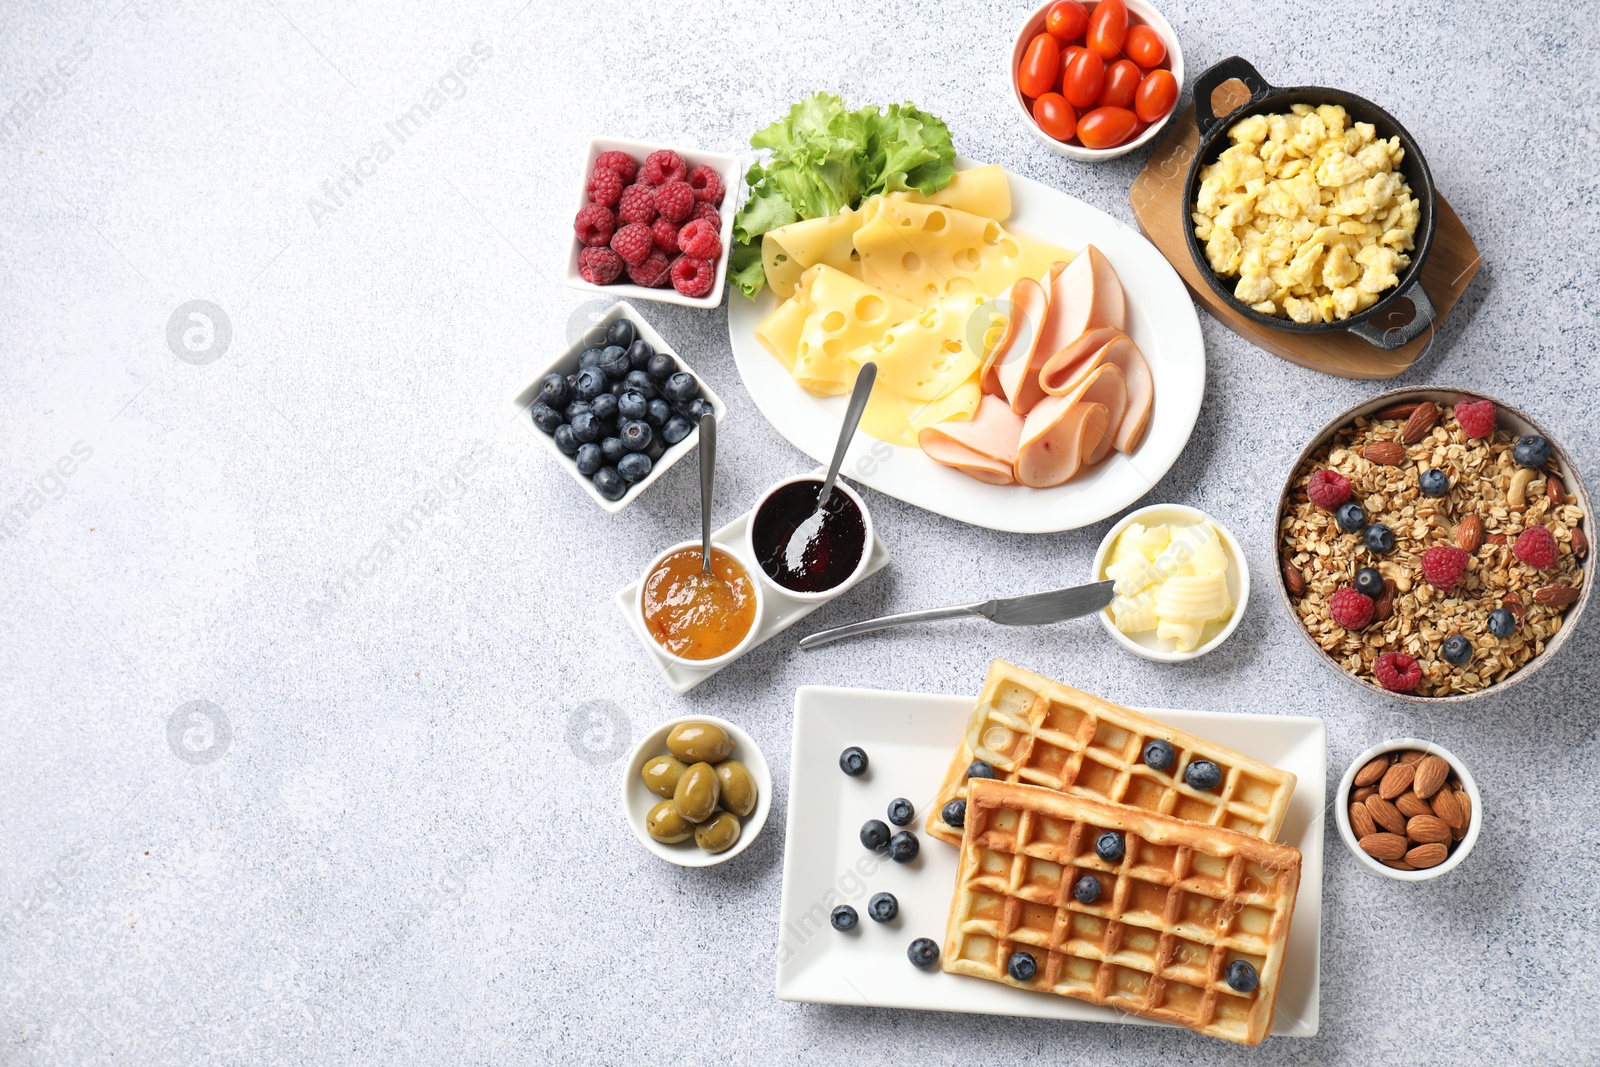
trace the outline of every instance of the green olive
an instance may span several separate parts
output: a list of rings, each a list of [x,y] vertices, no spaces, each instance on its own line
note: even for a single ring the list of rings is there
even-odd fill
[[[754,811],[757,801],[757,788],[752,775],[741,761],[729,759],[714,765],[720,788],[721,797],[720,802],[724,809],[738,816],[747,817]]]
[[[671,755],[663,754],[646,761],[641,769],[641,775],[645,785],[652,792],[664,798],[672,798],[677,784],[687,767],[685,763]]]
[[[703,762],[715,763],[727,757],[734,749],[734,742],[722,728],[714,724],[702,722],[691,722],[678,725],[670,731],[666,743],[668,750],[675,756],[688,763]]]
[[[676,844],[687,840],[694,832],[695,827],[681,816],[671,800],[663,800],[655,805],[649,812],[646,819],[647,831],[653,839],[664,844]]]
[[[699,824],[712,816],[720,797],[720,787],[715,770],[708,762],[698,762],[687,768],[677,783],[672,803],[678,812],[689,822]]]
[[[697,845],[708,853],[720,853],[733,846],[739,840],[741,829],[740,820],[730,812],[724,811],[695,828],[694,834]]]

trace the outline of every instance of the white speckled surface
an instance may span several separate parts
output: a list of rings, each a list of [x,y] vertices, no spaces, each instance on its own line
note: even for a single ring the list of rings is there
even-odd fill
[[[818,87],[860,103],[910,99],[950,121],[959,151],[1053,184],[1132,222],[1125,192],[1145,153],[1097,168],[1058,161],[1018,128],[1006,99],[1004,60],[1024,5],[712,4],[656,3],[68,2],[17,0],[0,13],[0,426],[5,523],[0,581],[0,1063],[329,1063],[692,1062],[714,1038],[730,1062],[1593,1062],[1597,1006],[1595,617],[1554,667],[1514,695],[1433,714],[1355,693],[1314,660],[1272,595],[1258,595],[1233,641],[1199,664],[1165,667],[1120,654],[1092,622],[1027,633],[956,625],[797,653],[793,631],[681,698],[661,686],[608,600],[658,548],[696,529],[692,463],[682,464],[621,516],[605,517],[507,416],[506,399],[565,337],[584,297],[558,285],[578,154],[601,131],[739,152],[751,132]],[[804,682],[970,693],[997,653],[1127,703],[1325,715],[1332,780],[1375,739],[1435,736],[1469,762],[1485,794],[1485,832],[1468,864],[1442,882],[1401,886],[1365,875],[1329,833],[1320,1037],[1243,1052],[1176,1031],[790,1005],[772,998],[790,702]],[[1371,96],[1406,122],[1485,256],[1484,269],[1408,382],[1474,385],[1517,402],[1556,433],[1599,485],[1600,425],[1594,417],[1597,216],[1596,23],[1582,5],[1528,4],[1509,22],[1488,5],[1319,3],[1166,3],[1192,72],[1237,51],[1277,82],[1331,82]],[[1149,497],[1207,508],[1234,527],[1260,576],[1270,562],[1270,495],[1307,429],[1377,386],[1323,378],[1260,352],[1202,317],[1212,369],[1201,424],[1186,455]],[[636,846],[614,807],[621,742],[654,722],[697,709],[736,719],[759,738],[780,779],[773,820],[748,853],[710,871],[666,867]],[[1080,578],[1106,525],[1055,537],[1006,536],[970,529],[868,493],[894,565],[814,618],[816,623]],[[652,307],[652,321],[728,400],[718,521],[732,517],[778,476],[811,465],[759,420],[733,369],[721,313]],[[192,299],[215,301],[232,324],[228,351],[200,366],[168,349],[168,317]],[[402,142],[385,127],[437,88],[436,108]],[[193,762],[205,730],[174,715],[213,704],[212,763]],[[616,705],[618,737],[585,734],[585,714]]]

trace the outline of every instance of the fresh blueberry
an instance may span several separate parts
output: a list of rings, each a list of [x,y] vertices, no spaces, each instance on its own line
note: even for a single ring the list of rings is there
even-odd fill
[[[620,433],[620,422],[616,417],[598,420],[599,434],[598,441],[608,437],[618,437]]]
[[[1007,962],[1007,970],[1010,977],[1019,982],[1027,982],[1032,980],[1037,972],[1037,963],[1035,958],[1029,953],[1022,951],[1012,953]]]
[[[1394,551],[1396,542],[1394,533],[1388,526],[1382,523],[1374,523],[1365,530],[1364,541],[1368,550],[1375,554],[1387,554]]]
[[[1516,619],[1512,612],[1504,608],[1500,608],[1491,612],[1487,621],[1489,630],[1496,638],[1503,639],[1510,638],[1515,632],[1517,628]]]
[[[914,807],[908,799],[902,798],[896,798],[889,803],[887,810],[887,817],[892,824],[903,827],[909,824],[914,819]]]
[[[1202,791],[1215,790],[1222,782],[1222,773],[1217,764],[1208,760],[1195,760],[1188,765],[1184,774],[1184,780],[1192,788]]]
[[[645,420],[653,427],[657,429],[664,429],[665,424],[672,418],[672,410],[666,401],[656,398],[648,402]]]
[[[677,362],[669,353],[658,353],[649,360],[646,369],[651,378],[664,382],[677,372]]]
[[[617,419],[619,410],[619,398],[611,392],[605,392],[596,397],[592,403],[592,411],[601,421]]]
[[[611,395],[619,398],[626,390],[626,386],[624,381],[612,381],[608,389]]]
[[[598,324],[589,328],[582,337],[585,348],[596,349],[602,349],[608,344],[606,327]]]
[[[1441,497],[1447,494],[1450,488],[1450,482],[1448,476],[1441,470],[1437,468],[1428,468],[1419,477],[1419,487],[1424,494],[1431,497]]]
[[[647,373],[635,370],[629,372],[624,380],[627,389],[638,392],[644,396],[646,400],[655,399],[658,395],[658,385]]]
[[[1106,831],[1097,838],[1095,847],[1097,856],[1102,860],[1108,863],[1118,863],[1125,857],[1125,840],[1123,834],[1115,831]]]
[[[1366,518],[1364,509],[1358,504],[1354,502],[1347,502],[1336,511],[1336,520],[1339,527],[1346,532],[1356,532],[1365,524]]]
[[[579,448],[576,454],[576,464],[580,473],[586,476],[591,476],[603,466],[603,459],[601,450],[599,445],[591,443],[584,443]]]
[[[843,932],[854,930],[858,924],[858,915],[855,909],[849,905],[839,905],[833,909],[830,915],[830,923],[834,929]]]
[[[1441,652],[1446,661],[1455,666],[1460,666],[1469,662],[1472,657],[1472,648],[1470,642],[1463,636],[1459,634],[1452,634],[1443,643]]]
[[[658,433],[643,453],[647,456],[653,464],[658,463],[664,455],[667,449],[667,445]]]
[[[866,822],[860,832],[860,839],[863,846],[870,850],[875,850],[885,847],[890,839],[890,831],[887,825],[880,820],[873,819]]]
[[[571,423],[571,431],[574,438],[581,443],[597,442],[601,437],[601,420],[591,411],[579,414]]]
[[[615,468],[608,466],[602,466],[593,476],[593,483],[602,496],[609,500],[619,500],[627,491],[628,487]]]
[[[559,408],[565,405],[570,399],[568,386],[564,376],[557,373],[550,373],[542,380],[539,393],[539,400],[552,408]]]
[[[631,368],[626,348],[617,346],[610,346],[603,350],[603,356],[600,366],[611,382],[625,379]]]
[[[648,476],[653,466],[653,462],[646,453],[638,452],[633,452],[624,456],[617,464],[617,471],[628,484],[636,484]]]
[[[957,799],[949,802],[941,809],[940,816],[943,822],[952,827],[959,828],[964,827],[967,806],[966,801]]]
[[[854,746],[844,749],[839,758],[840,769],[847,775],[853,777],[859,777],[866,772],[869,762],[867,755],[861,748]]]
[[[637,452],[645,450],[653,440],[654,434],[652,429],[647,422],[636,420],[630,420],[622,424],[619,436],[626,448],[631,452]]]
[[[993,766],[985,760],[974,760],[969,766],[966,773],[966,778],[979,778],[992,779],[996,777]]]
[[[1101,883],[1097,878],[1091,875],[1083,875],[1074,883],[1072,892],[1075,899],[1082,904],[1093,904],[1099,897],[1101,893]]]
[[[631,369],[638,370],[646,370],[649,361],[655,354],[654,348],[646,341],[642,339],[636,339],[627,349]]]
[[[603,351],[604,346],[588,348],[580,354],[578,367],[580,371],[592,367],[598,367],[604,359]]]
[[[1243,960],[1234,960],[1228,964],[1225,974],[1227,983],[1235,992],[1246,993],[1252,992],[1258,988],[1259,982],[1259,977],[1254,966]]]
[[[895,862],[903,864],[913,861],[919,853],[920,849],[919,842],[915,835],[907,831],[902,830],[894,835],[888,842],[888,854]]]
[[[580,370],[575,390],[576,397],[581,400],[590,401],[607,390],[609,384],[603,371],[598,367],[590,367]]]
[[[570,424],[561,424],[554,432],[554,441],[561,452],[569,456],[575,456],[581,444],[576,438]]]
[[[629,454],[619,437],[611,436],[600,441],[600,447],[605,465],[615,466],[625,455]]]
[[[1385,590],[1384,578],[1381,572],[1375,568],[1367,567],[1358,570],[1355,576],[1355,586],[1358,592],[1375,599],[1382,595]]]
[[[689,403],[686,408],[689,419],[697,423],[704,414],[714,413],[714,406],[710,400],[703,397],[699,397]]]
[[[894,895],[887,892],[880,892],[872,897],[869,901],[867,910],[869,915],[876,923],[887,923],[892,921],[898,916],[898,902]]]
[[[593,411],[593,403],[588,400],[572,400],[562,412],[565,421],[570,422],[580,414]]]
[[[606,332],[607,341],[611,345],[619,346],[625,349],[633,343],[637,335],[635,327],[631,320],[624,318],[618,318],[609,325]]]
[[[682,417],[672,416],[662,428],[661,436],[668,445],[675,445],[684,439],[691,433],[693,428],[689,422]]]
[[[699,389],[698,383],[694,377],[686,372],[677,372],[667,379],[662,388],[662,392],[669,401],[680,404],[687,404],[697,396]]]
[[[1145,764],[1155,770],[1164,770],[1172,766],[1175,760],[1175,750],[1169,742],[1158,738],[1147,743],[1144,747],[1142,755]]]
[[[620,418],[634,420],[641,420],[645,418],[648,410],[648,399],[640,392],[629,390],[622,393],[618,400],[618,414]]]
[[[539,429],[548,434],[554,433],[557,427],[561,425],[564,420],[559,412],[539,401],[529,410],[534,423]]]
[[[575,371],[566,375],[565,379],[570,394],[576,388],[577,372]]]
[[[932,939],[925,937],[921,937],[913,940],[908,948],[907,954],[911,963],[920,969],[926,969],[932,967],[939,960],[940,950],[938,944]]]
[[[1540,468],[1549,460],[1551,448],[1548,441],[1540,435],[1525,435],[1518,440],[1513,451],[1514,460],[1522,467],[1531,468]]]

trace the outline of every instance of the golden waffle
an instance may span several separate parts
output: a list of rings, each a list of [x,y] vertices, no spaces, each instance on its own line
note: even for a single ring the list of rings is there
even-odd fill
[[[942,809],[949,801],[967,797],[966,769],[975,758],[992,764],[998,780],[1037,785],[1244,833],[1270,842],[1275,839],[1285,817],[1296,782],[1296,776],[1096,697],[996,659],[925,824],[928,834],[953,845],[961,843],[962,831],[943,822]],[[1184,770],[1194,758],[1214,761],[1224,775],[1220,787],[1210,791],[1195,790],[1183,781]],[[1176,750],[1176,761],[1164,772],[1145,766],[1141,753],[1148,740],[1167,740]]]
[[[970,790],[956,886],[942,956],[943,970],[1070,997],[1181,1025],[1206,1035],[1258,1045],[1270,1031],[1300,874],[1300,851],[1238,833],[1031,786],[974,778]],[[1223,979],[1225,967],[1236,959],[1250,962],[1260,978],[1255,992],[1239,994]],[[1125,855],[1119,863],[1106,863],[1096,855],[1095,840],[1107,829],[1124,833]],[[1034,956],[1038,970],[1031,981],[1019,982],[1009,975],[1006,962],[1019,950]],[[1103,886],[1098,900],[1086,906],[1073,897],[1072,886],[1084,873],[1096,876]]]

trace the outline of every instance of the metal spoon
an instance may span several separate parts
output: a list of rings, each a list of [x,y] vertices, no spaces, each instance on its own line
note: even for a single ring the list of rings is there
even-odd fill
[[[871,361],[862,365],[852,391],[831,463],[818,496],[814,511],[799,523],[791,532],[783,550],[783,557],[791,569],[801,570],[807,550],[820,533],[833,489],[843,460],[862,416],[876,377],[876,365]]]
[[[702,520],[703,573],[712,574],[711,549],[711,521],[715,464],[716,434],[716,421],[714,413],[709,411],[702,415],[699,425],[700,473]]]

